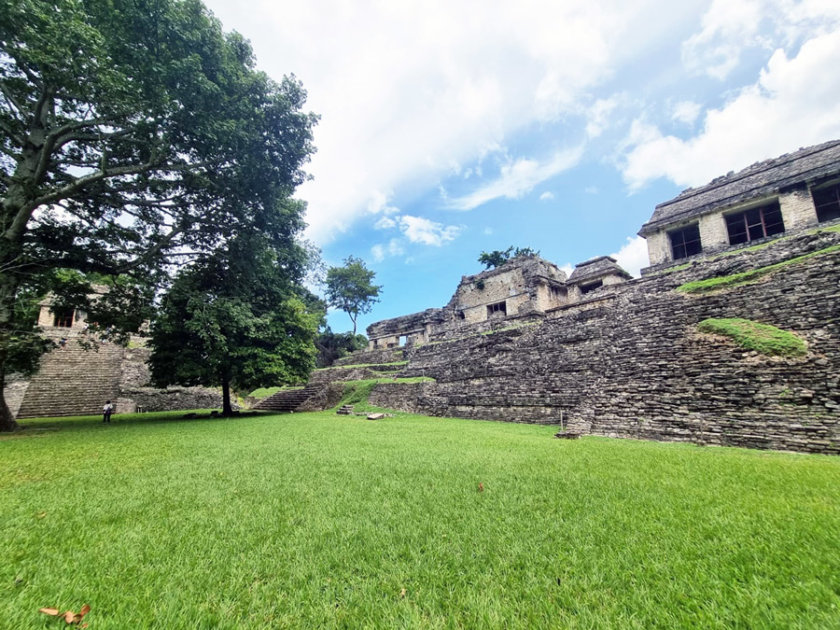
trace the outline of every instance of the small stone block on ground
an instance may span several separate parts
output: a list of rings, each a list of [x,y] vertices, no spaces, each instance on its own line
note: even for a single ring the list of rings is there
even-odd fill
[[[371,413],[366,416],[368,420],[376,420],[385,418],[387,416],[383,413]]]
[[[562,431],[555,434],[554,437],[560,439],[578,439],[581,434],[573,431]]]

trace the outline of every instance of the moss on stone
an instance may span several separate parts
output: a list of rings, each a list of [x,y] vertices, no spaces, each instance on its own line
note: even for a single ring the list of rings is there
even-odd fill
[[[688,282],[677,287],[677,291],[691,294],[708,292],[752,283],[764,276],[785,267],[796,264],[813,257],[826,254],[840,250],[840,245],[833,245],[823,249],[759,268],[724,276]]]
[[[731,338],[741,347],[771,356],[804,356],[807,352],[807,344],[800,338],[791,332],[780,329],[774,326],[740,318],[710,318],[700,322],[697,326],[698,330],[702,332],[722,335]]]

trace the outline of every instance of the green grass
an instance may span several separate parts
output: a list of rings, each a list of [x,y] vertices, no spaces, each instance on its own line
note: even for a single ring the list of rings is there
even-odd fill
[[[109,427],[92,418],[31,422],[24,433],[0,440],[0,626],[8,628],[55,628],[64,623],[38,615],[41,606],[78,609],[88,602],[90,630],[146,628],[837,628],[840,617],[840,499],[840,458],[592,438],[552,440],[553,427],[405,416],[377,422],[325,412],[230,419],[178,420],[172,415],[118,416]]]
[[[813,257],[840,251],[840,245],[834,245],[770,265],[730,275],[689,282],[680,285],[676,290],[685,293],[703,293],[752,283],[771,273],[775,272],[785,267],[799,263]]]
[[[338,406],[347,405],[353,405],[355,411],[364,412],[380,412],[388,410],[372,405],[368,401],[371,392],[376,385],[385,383],[408,384],[428,382],[435,382],[435,379],[430,377],[410,377],[406,378],[377,378],[345,382],[345,387],[343,396]]]
[[[722,335],[731,338],[741,347],[771,356],[804,356],[808,350],[807,345],[804,340],[792,333],[778,328],[774,326],[740,318],[709,318],[698,323],[697,328],[702,332]]]

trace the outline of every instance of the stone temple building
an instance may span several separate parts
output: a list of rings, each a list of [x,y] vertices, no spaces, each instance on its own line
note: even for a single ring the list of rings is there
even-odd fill
[[[647,272],[658,270],[679,261],[748,244],[752,245],[788,232],[795,232],[840,218],[840,139],[807,148],[769,160],[757,163],[743,170],[720,177],[703,186],[686,190],[673,199],[657,205],[652,216],[638,233],[647,240],[650,264]]]
[[[378,322],[368,327],[369,350],[393,348],[442,339],[463,328],[477,326],[489,329],[501,321],[519,321],[552,312],[602,294],[610,287],[628,280],[632,277],[610,257],[603,256],[578,264],[570,276],[554,264],[535,255],[517,257],[498,267],[473,275],[463,276],[454,294],[446,306]]]

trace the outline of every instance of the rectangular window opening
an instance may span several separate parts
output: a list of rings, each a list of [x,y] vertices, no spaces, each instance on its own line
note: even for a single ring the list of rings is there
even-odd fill
[[[816,210],[818,221],[823,222],[840,218],[840,182],[832,185],[818,189],[812,190],[812,197]]]
[[[59,309],[54,311],[54,320],[53,325],[56,327],[64,327],[69,328],[73,326],[74,310],[72,309]]]
[[[740,244],[774,235],[783,233],[785,229],[778,199],[769,204],[728,215],[724,215],[729,236],[730,245]]]
[[[671,242],[673,260],[681,259],[701,253],[702,249],[699,228],[699,224],[695,223],[679,229],[667,232]]]
[[[581,284],[579,287],[582,294],[586,294],[599,288],[603,286],[603,280],[599,280],[586,284]]]
[[[492,304],[487,306],[487,316],[489,317],[493,316],[506,315],[506,303],[507,302],[503,301],[498,303]]]

